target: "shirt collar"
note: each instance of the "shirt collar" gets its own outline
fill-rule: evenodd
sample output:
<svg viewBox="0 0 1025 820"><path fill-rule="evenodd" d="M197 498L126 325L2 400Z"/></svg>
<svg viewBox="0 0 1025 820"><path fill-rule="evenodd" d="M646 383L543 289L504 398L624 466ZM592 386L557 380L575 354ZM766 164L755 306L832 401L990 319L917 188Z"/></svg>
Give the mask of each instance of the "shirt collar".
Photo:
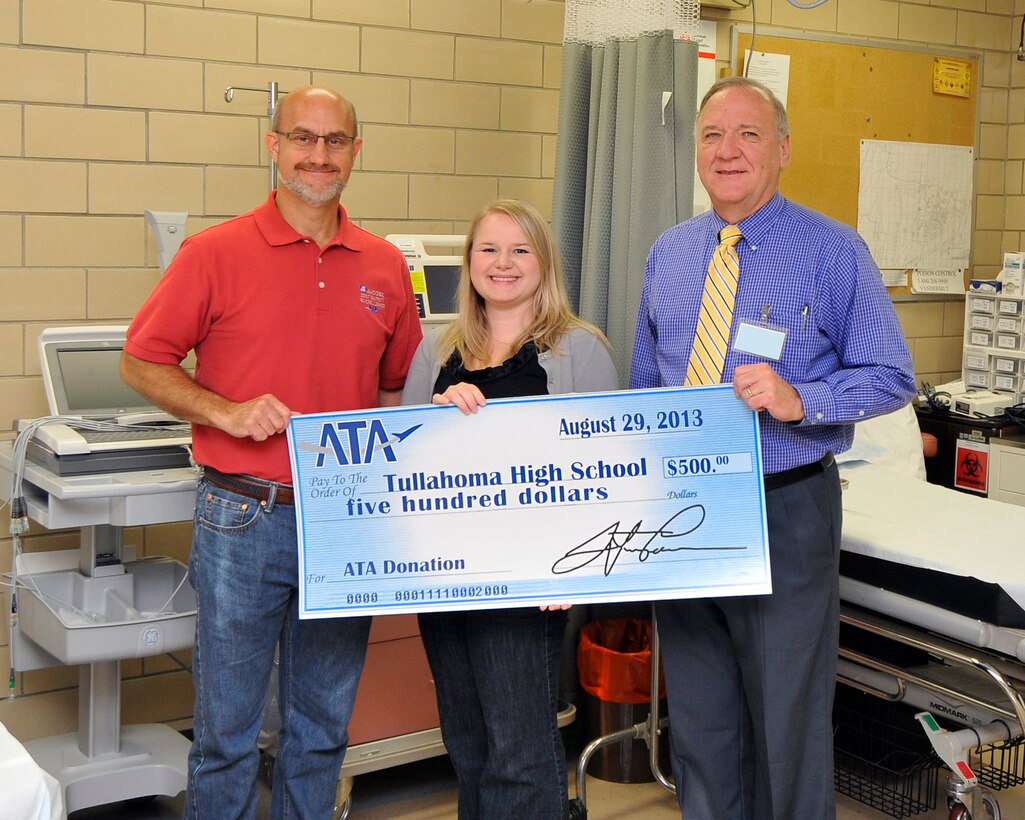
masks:
<svg viewBox="0 0 1025 820"><path fill-rule="evenodd" d="M737 224L743 235L742 241L753 249L756 249L771 227L785 206L787 200L777 191L770 200L755 212ZM727 224L713 211L714 218L713 225L716 235Z"/></svg>
<svg viewBox="0 0 1025 820"><path fill-rule="evenodd" d="M284 218L275 203L276 191L272 191L266 201L254 210L254 217L258 228L269 245L277 247L303 241L308 239L293 228ZM350 221L344 208L339 203L339 227L334 237L327 246L341 245L353 251L363 251L364 244L360 232Z"/></svg>

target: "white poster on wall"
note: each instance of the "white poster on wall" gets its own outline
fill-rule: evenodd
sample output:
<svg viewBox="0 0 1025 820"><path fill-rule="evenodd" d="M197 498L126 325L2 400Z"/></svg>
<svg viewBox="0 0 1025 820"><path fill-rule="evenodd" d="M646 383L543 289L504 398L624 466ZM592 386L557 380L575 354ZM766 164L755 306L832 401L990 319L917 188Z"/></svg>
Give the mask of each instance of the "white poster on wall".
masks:
<svg viewBox="0 0 1025 820"><path fill-rule="evenodd" d="M968 267L972 225L973 147L874 140L861 140L858 227L879 267L928 271L949 271Z"/></svg>

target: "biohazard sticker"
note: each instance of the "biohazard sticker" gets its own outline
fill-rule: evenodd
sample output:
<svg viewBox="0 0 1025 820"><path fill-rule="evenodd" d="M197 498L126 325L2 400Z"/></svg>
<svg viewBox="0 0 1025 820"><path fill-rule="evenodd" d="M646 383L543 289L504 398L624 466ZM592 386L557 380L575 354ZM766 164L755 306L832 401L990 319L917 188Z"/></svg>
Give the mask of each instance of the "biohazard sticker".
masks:
<svg viewBox="0 0 1025 820"><path fill-rule="evenodd" d="M988 491L988 465L989 447L987 443L966 439L961 439L957 442L954 478L954 484L956 488L986 495Z"/></svg>

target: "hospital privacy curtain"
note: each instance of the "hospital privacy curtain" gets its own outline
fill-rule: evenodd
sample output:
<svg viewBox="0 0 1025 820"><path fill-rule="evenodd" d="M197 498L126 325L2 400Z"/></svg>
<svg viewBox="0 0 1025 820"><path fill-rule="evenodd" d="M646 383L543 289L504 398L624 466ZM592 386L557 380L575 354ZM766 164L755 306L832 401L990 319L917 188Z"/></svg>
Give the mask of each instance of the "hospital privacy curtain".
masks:
<svg viewBox="0 0 1025 820"><path fill-rule="evenodd" d="M567 0L553 205L553 231L562 256L570 297L581 316L607 332L621 381L627 381L645 260L652 242L666 229L691 216L693 207L694 123L696 104L698 3L679 0Z"/></svg>

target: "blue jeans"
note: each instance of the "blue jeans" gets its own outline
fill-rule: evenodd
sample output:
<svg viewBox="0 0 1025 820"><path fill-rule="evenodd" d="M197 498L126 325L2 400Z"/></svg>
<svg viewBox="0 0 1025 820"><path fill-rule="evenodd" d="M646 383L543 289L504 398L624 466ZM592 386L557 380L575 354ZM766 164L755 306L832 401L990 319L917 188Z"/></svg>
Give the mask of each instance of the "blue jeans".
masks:
<svg viewBox="0 0 1025 820"><path fill-rule="evenodd" d="M255 817L257 803L258 737L275 649L279 651L279 706L282 722L278 738L272 801L272 817L320 820L331 817L339 771L347 745L347 727L366 651L370 618L345 618L299 621L295 507L257 501L213 486L203 479L199 484L189 574L197 595L198 612L192 671L196 694L193 744L190 752L185 817L194 820Z"/></svg>
<svg viewBox="0 0 1025 820"><path fill-rule="evenodd" d="M542 612L536 608L420 614L419 619L422 638L435 681L443 739L458 778L458 820L524 820L563 820L568 808L565 753L557 726L559 663L566 612Z"/></svg>

